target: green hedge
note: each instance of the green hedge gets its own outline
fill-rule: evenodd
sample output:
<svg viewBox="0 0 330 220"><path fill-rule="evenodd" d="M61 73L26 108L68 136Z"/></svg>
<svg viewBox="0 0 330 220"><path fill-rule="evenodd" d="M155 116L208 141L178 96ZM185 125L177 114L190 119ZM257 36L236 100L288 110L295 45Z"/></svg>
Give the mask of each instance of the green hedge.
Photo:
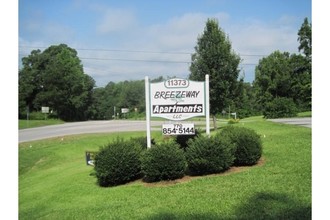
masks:
<svg viewBox="0 0 330 220"><path fill-rule="evenodd" d="M184 150L185 152L188 146L189 148L188 144L188 141L192 139L194 139L199 136L200 136L201 132L199 129L195 129L195 134L189 135L179 135L175 136L175 142L179 144L180 148Z"/></svg>
<svg viewBox="0 0 330 220"><path fill-rule="evenodd" d="M152 182L164 180L172 180L180 178L184 176L185 172L185 158L184 153L175 142L169 141L158 144L143 152L141 159L141 168L144 175L144 181L148 182Z"/></svg>
<svg viewBox="0 0 330 220"><path fill-rule="evenodd" d="M130 141L139 145L143 150L147 149L147 137L133 137L135 138L130 138ZM154 139L151 139L151 146L155 145L156 143Z"/></svg>
<svg viewBox="0 0 330 220"><path fill-rule="evenodd" d="M260 158L262 154L262 145L260 136L253 130L244 127L232 126L227 126L222 129L220 133L216 134L220 137L219 138L223 137L224 138L229 138L231 142L235 145L235 158L234 165L238 166L247 165L253 165L257 163Z"/></svg>
<svg viewBox="0 0 330 220"><path fill-rule="evenodd" d="M200 136L189 142L189 147L187 148L186 155L188 169L187 171L189 175L203 175L222 172L230 168L234 161L234 146L228 138L219 138L219 136L213 136L209 138L204 136Z"/></svg>
<svg viewBox="0 0 330 220"><path fill-rule="evenodd" d="M153 141L152 148L146 149L146 137L131 138L128 142L118 138L113 142L101 148L95 157L95 174L100 186L113 186L126 183L142 177L145 182L152 182L182 178L185 174L192 175L204 175L224 172L233 165L252 165L257 163L261 156L262 152L262 145L260 136L253 130L238 126L228 125L214 135L209 138L201 135L194 136L189 138L185 137L181 140L187 141L187 147L183 148L172 139L157 144Z"/></svg>
<svg viewBox="0 0 330 220"><path fill-rule="evenodd" d="M95 159L95 172L98 182L99 186L113 186L123 184L131 181L141 177L141 161L140 163L141 146L137 143L132 142L134 141L125 141L121 139L117 139L117 140L105 146L96 154Z"/></svg>

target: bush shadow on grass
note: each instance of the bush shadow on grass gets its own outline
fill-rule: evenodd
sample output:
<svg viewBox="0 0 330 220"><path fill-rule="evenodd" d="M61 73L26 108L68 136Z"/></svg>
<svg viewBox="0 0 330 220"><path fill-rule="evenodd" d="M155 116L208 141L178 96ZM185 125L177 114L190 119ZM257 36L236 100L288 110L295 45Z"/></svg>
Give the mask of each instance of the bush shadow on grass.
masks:
<svg viewBox="0 0 330 220"><path fill-rule="evenodd" d="M269 220L275 219L298 220L302 220L311 219L311 205L302 204L295 200L284 194L272 192L257 192L244 203L236 210L237 219L253 220L258 219L265 219Z"/></svg>
<svg viewBox="0 0 330 220"><path fill-rule="evenodd" d="M230 213L226 216L221 216L215 213L200 213L180 214L176 214L168 212L161 212L147 218L149 220L173 220L190 219L213 220L263 220L261 219L270 220L277 220L281 219L290 220L307 220L312 218L311 213L311 205L305 205L298 202L290 198L286 194L263 192L258 192L246 201L239 206L234 212L235 213Z"/></svg>
<svg viewBox="0 0 330 220"><path fill-rule="evenodd" d="M165 212L160 212L146 219L149 220L193 220L225 220L229 218L222 218L218 216L215 214L210 213L200 214L194 214L184 215L176 214Z"/></svg>

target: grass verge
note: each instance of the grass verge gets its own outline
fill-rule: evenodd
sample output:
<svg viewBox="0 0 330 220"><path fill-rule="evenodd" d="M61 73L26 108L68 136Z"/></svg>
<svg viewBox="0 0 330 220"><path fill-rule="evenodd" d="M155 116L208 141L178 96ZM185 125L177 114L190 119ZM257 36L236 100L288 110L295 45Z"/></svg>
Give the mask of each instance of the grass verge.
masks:
<svg viewBox="0 0 330 220"><path fill-rule="evenodd" d="M48 119L50 120L19 120L19 129L23 129L37 127L49 125L63 124L64 122L60 120L52 119Z"/></svg>
<svg viewBox="0 0 330 220"><path fill-rule="evenodd" d="M85 164L84 154L86 150L97 150L102 146L118 136L125 138L144 136L145 132L135 132L115 134L104 134L82 135L66 137L62 140L58 138L19 144L19 219L26 219L311 219L311 129L297 126L281 124L266 121L261 118L256 117L236 125L252 128L261 135L264 147L262 161L262 165L242 168L238 173L230 171L220 175L213 175L195 178L191 178L187 181L177 181L172 184L157 183L153 184L146 184L139 181L116 187L102 188L96 184L96 179L92 174L93 168ZM160 132L153 132L152 138L161 139Z"/></svg>

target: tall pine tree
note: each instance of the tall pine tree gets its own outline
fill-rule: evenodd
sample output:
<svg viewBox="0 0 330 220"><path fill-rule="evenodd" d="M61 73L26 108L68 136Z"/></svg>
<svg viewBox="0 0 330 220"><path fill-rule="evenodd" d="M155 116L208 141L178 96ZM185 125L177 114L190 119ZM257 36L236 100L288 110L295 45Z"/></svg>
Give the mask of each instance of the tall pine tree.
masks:
<svg viewBox="0 0 330 220"><path fill-rule="evenodd" d="M198 37L197 44L195 48L195 53L191 56L192 62L190 69L191 73L189 76L189 80L204 81L206 73L210 75L210 112L213 116L215 128L216 127L215 120L215 114L220 113L230 105L232 104L234 97L234 92L238 84L239 71L238 66L241 60L239 56L233 51L229 38L219 26L218 21L214 19L208 19L204 31L202 35Z"/></svg>

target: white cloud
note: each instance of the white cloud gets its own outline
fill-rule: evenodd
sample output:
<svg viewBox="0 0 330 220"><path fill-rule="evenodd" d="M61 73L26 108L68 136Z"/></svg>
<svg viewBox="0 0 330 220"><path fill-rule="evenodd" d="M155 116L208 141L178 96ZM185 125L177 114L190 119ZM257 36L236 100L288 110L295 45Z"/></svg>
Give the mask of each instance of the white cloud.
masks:
<svg viewBox="0 0 330 220"><path fill-rule="evenodd" d="M171 19L165 24L159 24L149 27L147 32L150 38L154 39L154 43L159 47L163 47L163 49L181 51L179 50L188 51L193 51L193 49L196 44L198 35L202 33L204 29L205 24L208 18L216 18L220 20L228 20L228 15L224 13L220 13L212 15L211 14L195 13L188 13L179 17L175 17Z"/></svg>
<svg viewBox="0 0 330 220"><path fill-rule="evenodd" d="M97 24L97 31L103 34L108 34L108 33L125 31L130 29L131 28L136 26L136 20L137 20L133 12L129 10L123 9L109 8L105 10L102 20L98 26Z"/></svg>
<svg viewBox="0 0 330 220"><path fill-rule="evenodd" d="M164 76L178 76L185 77L189 75L189 61L196 45L198 36L203 33L207 18L217 18L222 29L228 36L236 53L244 55L268 55L276 50L285 51L292 53L297 52L297 30L289 19L280 18L271 25L258 21L248 21L243 24L236 24L231 22L229 15L222 13L215 14L189 13L169 19L166 23L153 25L142 28L138 31L123 30L123 34L130 35L130 41L122 45L121 49L126 50L152 51L167 52L188 52L187 54L167 53L119 53L114 52L110 55L103 55L103 57L110 56L114 58L126 60L160 60L177 61L183 63L150 62L116 61L110 61L104 62L101 66L101 62L88 61L88 64L84 61L86 65L96 65L95 72L98 72L98 78L103 74L109 76L109 80L116 81L119 79L142 79L146 74L151 77ZM257 64L261 56L242 56L243 62L241 66L242 70L241 76L245 74L245 79L251 82L254 80L254 70L255 66L249 64ZM106 72L101 70L107 69Z"/></svg>
<svg viewBox="0 0 330 220"><path fill-rule="evenodd" d="M292 17L282 17L272 23L265 23L262 21L250 20L240 24L232 24L226 25L226 29L224 30L229 36L233 48L236 53L240 54L243 61L241 65L242 69L245 73L245 79L251 83L254 79L254 75L255 65L250 64L257 64L262 57L269 55L276 50L283 52L285 51L291 53L298 53L298 49L299 44L297 41L297 34L298 30L295 24L296 20Z"/></svg>
<svg viewBox="0 0 330 220"><path fill-rule="evenodd" d="M256 24L249 24L236 26L236 28L230 30L230 38L232 41L234 47L242 53L248 52L254 54L267 54L272 52L275 50L285 50L291 52L297 51L297 30L292 27L284 26L280 24L276 26L271 26L261 23Z"/></svg>
<svg viewBox="0 0 330 220"><path fill-rule="evenodd" d="M294 26L295 17L282 17L270 24L259 21L248 20L238 24L233 22L228 14L224 13L207 14L203 13L188 13L168 19L167 22L144 26L140 23L133 10L103 7L95 5L91 9L102 16L95 26L97 31L89 42L81 40L71 28L54 23L39 29L45 40L40 45L48 46L56 40L60 43L66 43L71 47L78 50L78 56L82 58L96 58L108 60L82 59L85 71L95 79L98 86L103 86L112 81L118 81L134 79L143 79L147 74L151 79L160 76L174 76L187 77L189 73L189 61L196 45L198 36L202 34L208 17L218 19L220 27L228 36L236 53L254 55L258 54L267 55L276 50L285 51L293 53L298 51L297 35L298 29ZM243 62L242 66L247 80L251 82L254 78L254 66L245 64L257 64L261 57L255 56L242 56ZM94 49L116 49L121 51L110 50L106 51L96 50L79 50L79 48ZM174 61L179 63L163 62L137 62L137 60L156 61ZM28 45L38 45L41 40L27 42ZM165 53L168 52L188 52L183 54L177 53ZM112 35L116 35L116 42L113 41ZM20 37L20 43L23 44L24 40ZM121 61L113 59L121 59Z"/></svg>

